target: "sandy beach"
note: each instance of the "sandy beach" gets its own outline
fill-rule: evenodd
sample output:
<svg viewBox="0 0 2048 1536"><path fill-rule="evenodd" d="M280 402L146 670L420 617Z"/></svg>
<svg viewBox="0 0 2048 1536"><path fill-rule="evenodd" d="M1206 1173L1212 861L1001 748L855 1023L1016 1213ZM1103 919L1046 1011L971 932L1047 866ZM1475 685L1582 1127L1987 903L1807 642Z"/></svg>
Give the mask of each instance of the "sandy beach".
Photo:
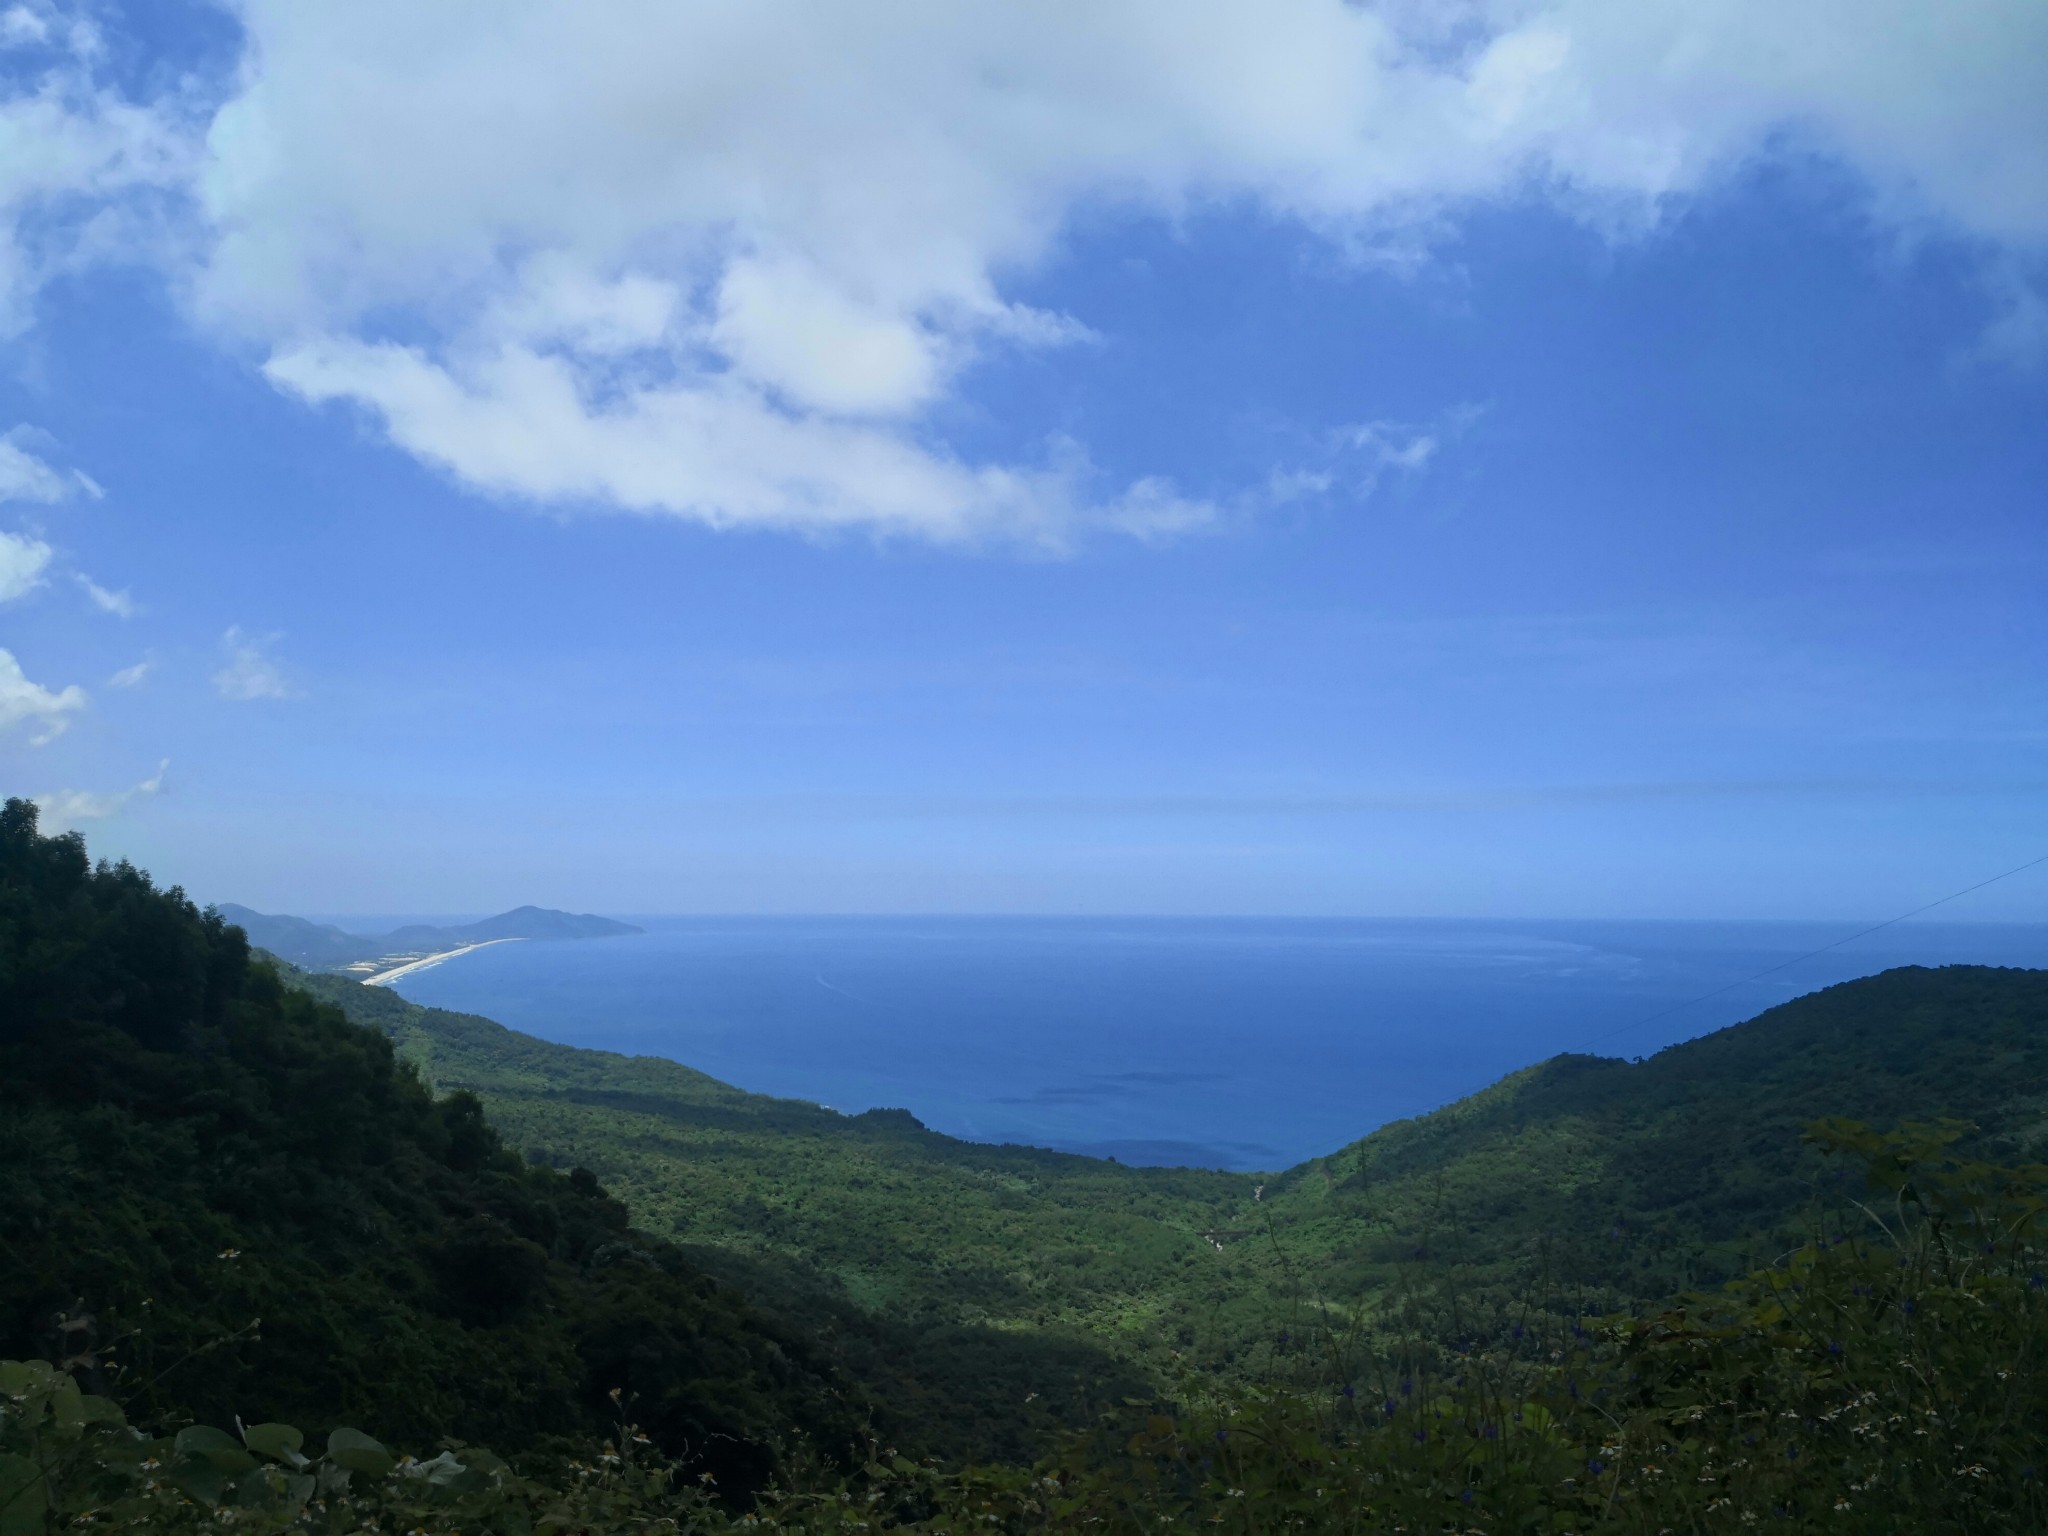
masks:
<svg viewBox="0 0 2048 1536"><path fill-rule="evenodd" d="M401 977L438 964L446 960L495 944L520 941L514 937L479 942L406 962L362 979L364 985L379 986L387 985Z"/></svg>

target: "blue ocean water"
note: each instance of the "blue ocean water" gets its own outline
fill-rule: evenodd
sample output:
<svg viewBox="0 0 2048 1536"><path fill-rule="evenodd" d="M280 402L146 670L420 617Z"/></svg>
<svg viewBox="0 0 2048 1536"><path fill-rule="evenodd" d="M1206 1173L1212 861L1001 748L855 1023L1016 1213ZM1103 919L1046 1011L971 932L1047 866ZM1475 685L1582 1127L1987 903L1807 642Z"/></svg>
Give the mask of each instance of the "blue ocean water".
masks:
<svg viewBox="0 0 2048 1536"><path fill-rule="evenodd" d="M932 1128L967 1139L1027 1143L1147 1163L1272 1170L1333 1150L1383 1123L1436 1108L1562 1050L1633 1056L1721 1027L1806 991L1901 964L2048 965L2048 925L1903 924L1753 982L1742 979L1842 937L1846 925L1762 923L838 918L641 918L646 934L602 941L498 944L411 975L397 989L417 1002L484 1015L554 1042L672 1058L749 1090L812 1100L852 1114L875 1106L905 1107Z"/></svg>

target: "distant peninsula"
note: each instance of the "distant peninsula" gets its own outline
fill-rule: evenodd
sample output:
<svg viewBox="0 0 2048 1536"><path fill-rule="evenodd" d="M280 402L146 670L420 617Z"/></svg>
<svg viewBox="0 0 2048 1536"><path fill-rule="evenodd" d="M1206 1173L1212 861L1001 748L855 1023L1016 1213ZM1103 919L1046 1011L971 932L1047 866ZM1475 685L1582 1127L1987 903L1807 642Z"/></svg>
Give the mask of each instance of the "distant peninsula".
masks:
<svg viewBox="0 0 2048 1536"><path fill-rule="evenodd" d="M381 982L475 947L504 941L590 939L643 933L634 925L595 915L573 913L527 905L471 923L452 925L411 924L382 935L363 935L295 916L264 914L231 902L218 905L220 916L244 930L252 945L302 968L341 972L362 980Z"/></svg>

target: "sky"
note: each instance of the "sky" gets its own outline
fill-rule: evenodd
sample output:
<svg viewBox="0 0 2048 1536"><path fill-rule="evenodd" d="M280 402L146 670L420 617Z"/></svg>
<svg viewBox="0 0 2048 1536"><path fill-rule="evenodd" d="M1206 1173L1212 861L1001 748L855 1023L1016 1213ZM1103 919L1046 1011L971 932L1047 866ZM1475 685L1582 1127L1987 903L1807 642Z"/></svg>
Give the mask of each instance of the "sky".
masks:
<svg viewBox="0 0 2048 1536"><path fill-rule="evenodd" d="M485 912L525 902L607 912L976 912L1885 918L2048 852L2048 7L2035 0L1058 0L1037 4L806 0L250 0L0 4L0 788L201 899L293 912ZM1953 919L2048 921L2048 866L1942 909Z"/></svg>

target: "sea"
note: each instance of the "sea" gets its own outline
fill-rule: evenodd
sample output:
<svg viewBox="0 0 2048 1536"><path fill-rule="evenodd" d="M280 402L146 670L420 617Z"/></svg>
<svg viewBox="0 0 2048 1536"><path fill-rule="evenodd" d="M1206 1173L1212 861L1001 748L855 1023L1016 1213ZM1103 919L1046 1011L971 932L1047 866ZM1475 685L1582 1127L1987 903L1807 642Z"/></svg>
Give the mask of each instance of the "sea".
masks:
<svg viewBox="0 0 2048 1536"><path fill-rule="evenodd" d="M1720 922L641 917L644 934L593 941L503 943L406 976L396 990L416 1002L481 1015L560 1044L671 1058L747 1090L813 1101L845 1113L899 1106L933 1129L968 1140L1030 1144L1142 1164L1270 1171L1333 1151L1384 1123L1435 1109L1561 1051L1635 1058L1752 1016L1803 993L1899 965L2048 966L2048 925L1905 922L1814 955L1858 925Z"/></svg>

